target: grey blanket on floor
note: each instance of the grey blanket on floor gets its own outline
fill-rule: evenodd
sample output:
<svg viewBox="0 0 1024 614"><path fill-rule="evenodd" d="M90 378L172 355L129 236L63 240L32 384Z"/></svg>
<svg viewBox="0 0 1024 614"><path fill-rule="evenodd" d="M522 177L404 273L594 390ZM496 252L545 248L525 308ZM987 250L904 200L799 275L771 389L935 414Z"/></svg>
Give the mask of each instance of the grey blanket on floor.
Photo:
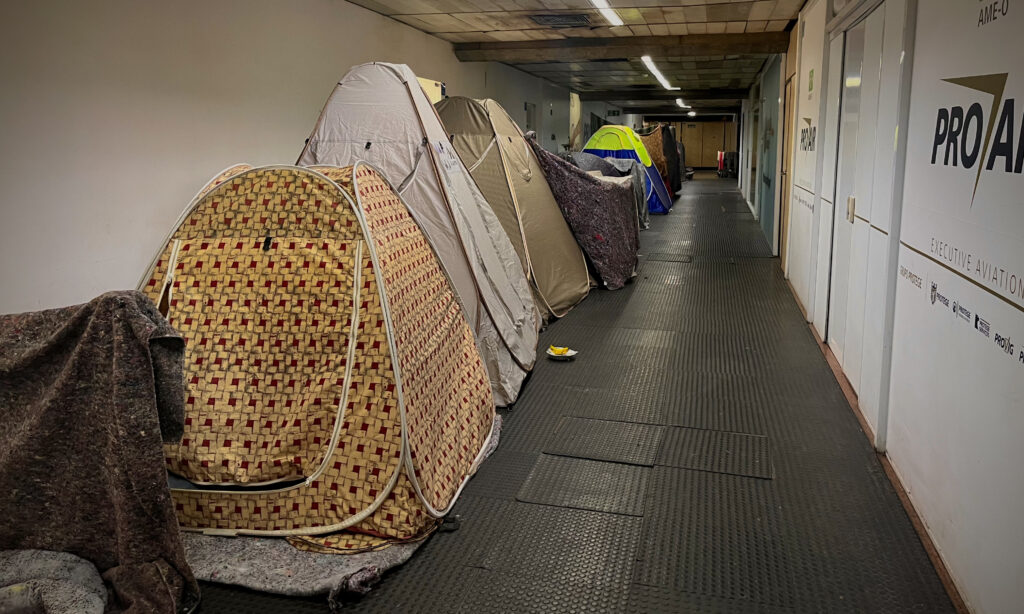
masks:
<svg viewBox="0 0 1024 614"><path fill-rule="evenodd" d="M81 558L68 553L37 550L21 550L17 551L0 551L0 612L12 612L20 614L103 614L107 601L107 591L95 566Z"/></svg>
<svg viewBox="0 0 1024 614"><path fill-rule="evenodd" d="M185 537L185 546L188 559L199 580L242 586L254 590L292 596L310 596L326 594L333 609L346 595L367 593L384 572L407 561L419 546L421 542L392 545L381 550L355 554L323 554L298 550L284 539L274 538L208 536L197 533L187 533Z"/></svg>
<svg viewBox="0 0 1024 614"><path fill-rule="evenodd" d="M299 597L326 594L332 611L340 609L346 597L368 593L385 572L406 562L426 540L395 544L378 550L355 554L327 554L298 550L282 538L226 537L187 532L184 539L187 558L198 580L241 586L258 591ZM484 452L484 458L490 457L499 444L503 417L496 415L489 446Z"/></svg>
<svg viewBox="0 0 1024 614"><path fill-rule="evenodd" d="M528 138L557 203L590 264L607 289L620 289L635 274L639 244L639 231L633 193L630 188L603 182L570 163L540 147L533 138Z"/></svg>
<svg viewBox="0 0 1024 614"><path fill-rule="evenodd" d="M167 482L162 443L182 437L184 415L183 342L146 297L137 292L113 292L78 306L0 317L0 516L0 550L34 549L72 553L94 564L111 590L106 611L146 614L190 611L198 601L198 586L187 564Z"/></svg>

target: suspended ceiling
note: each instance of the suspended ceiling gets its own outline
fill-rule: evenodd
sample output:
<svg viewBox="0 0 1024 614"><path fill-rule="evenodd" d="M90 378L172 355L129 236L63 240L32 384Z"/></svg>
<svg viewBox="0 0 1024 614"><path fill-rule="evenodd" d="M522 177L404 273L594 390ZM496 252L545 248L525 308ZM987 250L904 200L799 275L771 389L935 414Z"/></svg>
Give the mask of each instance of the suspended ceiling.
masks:
<svg viewBox="0 0 1024 614"><path fill-rule="evenodd" d="M588 0L356 0L352 2L454 43L459 59L471 61L500 61L580 93L584 99L601 100L620 106L654 112L673 107L676 95L698 109L717 110L736 107L770 54L785 51L790 23L795 20L804 0L729 1L725 0L608 0L625 25L613 28ZM648 54L671 84L682 89L673 93L662 88L639 59ZM535 17L587 19L589 26L555 27L538 24Z"/></svg>

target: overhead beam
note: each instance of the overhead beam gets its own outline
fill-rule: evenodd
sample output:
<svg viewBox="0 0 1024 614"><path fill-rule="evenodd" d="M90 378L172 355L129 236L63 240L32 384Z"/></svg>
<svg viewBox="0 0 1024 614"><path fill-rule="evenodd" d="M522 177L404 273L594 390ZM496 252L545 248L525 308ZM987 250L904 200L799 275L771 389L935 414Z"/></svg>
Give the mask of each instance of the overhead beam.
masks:
<svg viewBox="0 0 1024 614"><path fill-rule="evenodd" d="M667 100L672 101L676 98L682 98L686 101L693 100L720 100L743 99L748 96L748 89L715 89L693 90L666 90L661 88L648 90L634 90L630 89L618 90L583 91L579 93L581 101L606 101L651 100Z"/></svg>
<svg viewBox="0 0 1024 614"><path fill-rule="evenodd" d="M740 107L696 107L692 109L682 109L678 108L672 109L665 107L648 107L626 108L621 112L633 115L666 116L686 116L689 110L693 110L699 115L713 115L732 114L740 112Z"/></svg>
<svg viewBox="0 0 1024 614"><path fill-rule="evenodd" d="M744 54L769 54L786 52L789 44L789 32L770 32L674 35L668 36L643 36L557 39L551 40L472 43L454 43L454 52L460 61L490 61L512 63L544 62L549 61L567 62L623 58L638 58L644 55L655 57L682 57Z"/></svg>

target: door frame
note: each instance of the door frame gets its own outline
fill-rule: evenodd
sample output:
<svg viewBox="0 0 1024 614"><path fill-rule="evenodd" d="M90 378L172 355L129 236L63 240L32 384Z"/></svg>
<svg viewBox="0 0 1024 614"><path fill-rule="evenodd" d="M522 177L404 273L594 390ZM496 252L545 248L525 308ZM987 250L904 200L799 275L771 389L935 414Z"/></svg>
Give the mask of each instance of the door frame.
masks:
<svg viewBox="0 0 1024 614"><path fill-rule="evenodd" d="M784 107L782 132L783 136L783 164L780 174L780 178L782 194L780 200L780 210L779 249L780 263L784 274L788 279L788 257L790 210L790 200L792 196L792 182L790 177L794 152L790 149L793 143L793 135L791 129L795 123L795 88L794 79L800 74L798 72L785 79L783 94Z"/></svg>

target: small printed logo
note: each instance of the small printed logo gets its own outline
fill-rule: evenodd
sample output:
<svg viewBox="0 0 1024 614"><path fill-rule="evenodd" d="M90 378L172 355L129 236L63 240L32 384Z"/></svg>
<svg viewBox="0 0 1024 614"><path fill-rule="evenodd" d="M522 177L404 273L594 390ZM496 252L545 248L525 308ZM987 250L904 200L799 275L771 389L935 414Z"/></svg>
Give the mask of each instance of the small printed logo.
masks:
<svg viewBox="0 0 1024 614"><path fill-rule="evenodd" d="M801 118L806 125L806 126L800 129L800 138L799 147L801 151L813 152L815 150L816 138L816 126L812 126L812 118L808 117Z"/></svg>
<svg viewBox="0 0 1024 614"><path fill-rule="evenodd" d="M952 309L955 315L968 322L971 322L972 318L972 313L960 303L953 301Z"/></svg>
<svg viewBox="0 0 1024 614"><path fill-rule="evenodd" d="M975 312L974 321L974 325L977 330L986 337L990 337L990 324L986 320L982 318Z"/></svg>
<svg viewBox="0 0 1024 614"><path fill-rule="evenodd" d="M1006 353L1012 356L1014 352L1015 345L1010 337L996 333L994 336L994 341L998 347L999 347Z"/></svg>
<svg viewBox="0 0 1024 614"><path fill-rule="evenodd" d="M932 304L937 302L947 308L951 307L949 299L944 295L937 290L937 285L934 281L931 285L931 290L930 295ZM954 313L956 312L955 306L953 309Z"/></svg>

